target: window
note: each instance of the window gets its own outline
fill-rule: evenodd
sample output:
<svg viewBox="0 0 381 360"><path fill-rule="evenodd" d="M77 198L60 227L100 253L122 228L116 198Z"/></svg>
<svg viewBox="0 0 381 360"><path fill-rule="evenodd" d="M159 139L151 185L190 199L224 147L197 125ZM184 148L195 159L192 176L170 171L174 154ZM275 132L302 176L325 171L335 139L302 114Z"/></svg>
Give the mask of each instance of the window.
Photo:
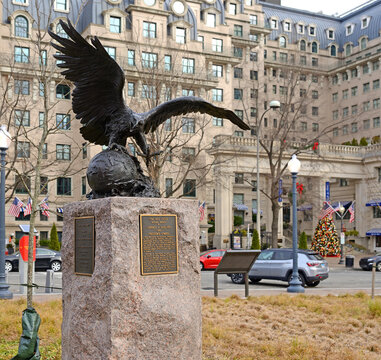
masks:
<svg viewBox="0 0 381 360"><path fill-rule="evenodd" d="M313 90L312 93L312 98L314 99L318 99L319 98L318 91L317 90Z"/></svg>
<svg viewBox="0 0 381 360"><path fill-rule="evenodd" d="M348 182L348 180L344 178L340 178L340 182L339 183L340 187L344 187L349 185Z"/></svg>
<svg viewBox="0 0 381 360"><path fill-rule="evenodd" d="M30 215L24 215L23 211L22 213L21 211L19 215L17 218L15 216L15 221L30 221ZM18 232L19 231L16 231L16 237Z"/></svg>
<svg viewBox="0 0 381 360"><path fill-rule="evenodd" d="M351 111L352 115L353 115L357 114L358 110L358 106L356 105L352 105L351 107Z"/></svg>
<svg viewBox="0 0 381 360"><path fill-rule="evenodd" d="M332 56L336 56L337 54L337 50L335 45L332 45L330 48L330 55Z"/></svg>
<svg viewBox="0 0 381 360"><path fill-rule="evenodd" d="M351 90L351 96L353 97L358 95L358 87L356 86L354 87L352 87ZM347 97L348 99L348 96Z"/></svg>
<svg viewBox="0 0 381 360"><path fill-rule="evenodd" d="M223 41L224 40L220 39L213 38L212 41L212 51L218 52L222 52L223 48Z"/></svg>
<svg viewBox="0 0 381 360"><path fill-rule="evenodd" d="M309 35L311 36L315 36L316 34L316 28L313 26L309 26Z"/></svg>
<svg viewBox="0 0 381 360"><path fill-rule="evenodd" d="M332 113L332 116L333 120L337 120L338 118L338 110L334 110Z"/></svg>
<svg viewBox="0 0 381 360"><path fill-rule="evenodd" d="M277 119L273 119L273 127L276 128L277 128Z"/></svg>
<svg viewBox="0 0 381 360"><path fill-rule="evenodd" d="M212 68L212 73L214 77L222 77L223 75L223 66L221 65L214 65L213 63Z"/></svg>
<svg viewBox="0 0 381 360"><path fill-rule="evenodd" d="M373 118L373 127L376 128L380 128L380 117L377 117Z"/></svg>
<svg viewBox="0 0 381 360"><path fill-rule="evenodd" d="M342 131L343 135L347 135L348 133L348 125L344 125L342 128Z"/></svg>
<svg viewBox="0 0 381 360"><path fill-rule="evenodd" d="M300 34L304 34L304 24L297 24L297 33Z"/></svg>
<svg viewBox="0 0 381 360"><path fill-rule="evenodd" d="M69 37L59 22L56 26L56 34L63 38L67 38L68 39Z"/></svg>
<svg viewBox="0 0 381 360"><path fill-rule="evenodd" d="M332 96L332 102L334 102L334 103L338 101L338 93L333 93Z"/></svg>
<svg viewBox="0 0 381 360"><path fill-rule="evenodd" d="M348 79L348 73L346 72L345 71L342 75L342 77L343 81L349 80Z"/></svg>
<svg viewBox="0 0 381 360"><path fill-rule="evenodd" d="M135 66L135 51L133 50L128 50L128 65L131 66Z"/></svg>
<svg viewBox="0 0 381 360"><path fill-rule="evenodd" d="M300 46L299 46L301 51L306 51L306 42L305 40L301 40L300 42Z"/></svg>
<svg viewBox="0 0 381 360"><path fill-rule="evenodd" d="M47 143L44 143L42 149L42 159L47 159L48 157L48 152Z"/></svg>
<svg viewBox="0 0 381 360"><path fill-rule="evenodd" d="M234 57L242 58L243 54L243 49L240 47L233 47L233 53Z"/></svg>
<svg viewBox="0 0 381 360"><path fill-rule="evenodd" d="M30 114L29 110L15 110L15 126L30 126Z"/></svg>
<svg viewBox="0 0 381 360"><path fill-rule="evenodd" d="M28 194L28 189L32 188L31 187L31 179L29 176L21 175L16 175L15 178L15 193L18 194Z"/></svg>
<svg viewBox="0 0 381 360"><path fill-rule="evenodd" d="M130 97L135 97L135 83L133 82L128 82L128 91L127 95Z"/></svg>
<svg viewBox="0 0 381 360"><path fill-rule="evenodd" d="M176 43L185 44L186 42L186 29L184 28L176 27Z"/></svg>
<svg viewBox="0 0 381 360"><path fill-rule="evenodd" d="M363 93L365 93L369 92L370 88L370 83L366 83L364 84L363 85Z"/></svg>
<svg viewBox="0 0 381 360"><path fill-rule="evenodd" d="M370 109L370 101L365 101L367 102L363 102L363 111L366 112L364 111L369 111Z"/></svg>
<svg viewBox="0 0 381 360"><path fill-rule="evenodd" d="M234 15L238 14L237 13L237 5L233 3L229 3L229 14Z"/></svg>
<svg viewBox="0 0 381 360"><path fill-rule="evenodd" d="M16 63L29 63L30 53L30 49L27 47L15 46L14 51L14 58Z"/></svg>
<svg viewBox="0 0 381 360"><path fill-rule="evenodd" d="M194 96L195 94L194 95L194 90L192 89L182 89L182 96Z"/></svg>
<svg viewBox="0 0 381 360"><path fill-rule="evenodd" d="M312 42L311 49L312 53L317 53L318 51L318 46L317 42Z"/></svg>
<svg viewBox="0 0 381 360"><path fill-rule="evenodd" d="M167 119L164 123L164 130L167 131L172 131L172 121L170 117L169 119Z"/></svg>
<svg viewBox="0 0 381 360"><path fill-rule="evenodd" d="M152 85L143 84L142 87L142 98L147 99L156 99L156 88Z"/></svg>
<svg viewBox="0 0 381 360"><path fill-rule="evenodd" d="M366 64L367 65L363 65L362 70L363 74L365 74L369 73L370 69L368 65Z"/></svg>
<svg viewBox="0 0 381 360"><path fill-rule="evenodd" d="M23 16L18 16L15 18L14 27L15 36L26 38L30 37L29 36L29 27L28 20Z"/></svg>
<svg viewBox="0 0 381 360"><path fill-rule="evenodd" d="M270 27L273 29L277 29L278 27L278 21L275 19L271 19L270 22Z"/></svg>
<svg viewBox="0 0 381 360"><path fill-rule="evenodd" d="M222 102L223 100L223 89L212 89L212 100L218 102Z"/></svg>
<svg viewBox="0 0 381 360"><path fill-rule="evenodd" d="M334 127L332 133L333 131L333 136L335 137L339 136L339 131L338 127Z"/></svg>
<svg viewBox="0 0 381 360"><path fill-rule="evenodd" d="M183 161L188 162L192 162L194 159L196 155L196 149L192 147L183 147L182 150L182 157Z"/></svg>
<svg viewBox="0 0 381 360"><path fill-rule="evenodd" d="M379 69L380 65L379 61L374 61L376 62L372 62L372 70L375 71Z"/></svg>
<svg viewBox="0 0 381 360"><path fill-rule="evenodd" d="M258 57L257 52L250 51L250 61L252 61L256 62L258 59Z"/></svg>
<svg viewBox="0 0 381 360"><path fill-rule="evenodd" d="M60 177L58 178L57 179L57 195L71 195L71 178Z"/></svg>
<svg viewBox="0 0 381 360"><path fill-rule="evenodd" d="M195 133L195 120L191 118L182 118L182 132L185 133Z"/></svg>
<svg viewBox="0 0 381 360"><path fill-rule="evenodd" d="M312 107L312 115L314 116L318 116L319 114L319 108L317 107Z"/></svg>
<svg viewBox="0 0 381 360"><path fill-rule="evenodd" d="M301 131L303 132L307 131L307 122L302 121L301 124Z"/></svg>
<svg viewBox="0 0 381 360"><path fill-rule="evenodd" d="M85 159L87 158L87 143L82 143L82 158Z"/></svg>
<svg viewBox="0 0 381 360"><path fill-rule="evenodd" d="M350 108L347 107L343 108L343 118L344 118L348 117L349 113L349 109Z"/></svg>
<svg viewBox="0 0 381 360"><path fill-rule="evenodd" d="M197 40L198 41L202 43L202 48L204 51L204 36L198 35Z"/></svg>
<svg viewBox="0 0 381 360"><path fill-rule="evenodd" d="M71 145L57 144L56 147L56 159L59 160L71 160Z"/></svg>
<svg viewBox="0 0 381 360"><path fill-rule="evenodd" d="M114 47L104 46L105 49L108 54L112 59L116 60L116 48Z"/></svg>
<svg viewBox="0 0 381 360"><path fill-rule="evenodd" d="M143 68L156 68L157 66L157 55L156 53L142 52L142 64Z"/></svg>
<svg viewBox="0 0 381 360"><path fill-rule="evenodd" d="M234 88L234 99L237 100L242 100L243 96L243 90L241 89Z"/></svg>
<svg viewBox="0 0 381 360"><path fill-rule="evenodd" d="M82 176L84 177L81 177L81 193L82 195L86 195L86 176ZM63 217L60 216L62 220L61 221L63 220ZM58 221L58 218L57 219Z"/></svg>
<svg viewBox="0 0 381 360"><path fill-rule="evenodd" d="M45 50L41 50L39 58L39 64L45 66L47 65L47 51Z"/></svg>
<svg viewBox="0 0 381 360"><path fill-rule="evenodd" d="M352 46L349 44L348 43L345 47L345 55L347 56L351 55Z"/></svg>
<svg viewBox="0 0 381 360"><path fill-rule="evenodd" d="M288 54L286 53L281 52L279 55L280 59L281 62L283 63L287 63L288 61Z"/></svg>
<svg viewBox="0 0 381 360"><path fill-rule="evenodd" d="M338 84L338 75L334 75L332 78L332 85L334 85Z"/></svg>
<svg viewBox="0 0 381 360"><path fill-rule="evenodd" d="M272 88L273 95L274 94L278 93L277 92L277 85L273 85Z"/></svg>
<svg viewBox="0 0 381 360"><path fill-rule="evenodd" d="M306 65L307 61L307 60L306 56L300 56L300 65Z"/></svg>
<svg viewBox="0 0 381 360"><path fill-rule="evenodd" d="M39 127L42 128L44 126L45 122L45 113L43 112L39 112Z"/></svg>
<svg viewBox="0 0 381 360"><path fill-rule="evenodd" d="M377 168L377 174L378 182L381 183L381 167Z"/></svg>
<svg viewBox="0 0 381 360"><path fill-rule="evenodd" d="M235 173L235 184L243 184L244 182L244 174L242 173Z"/></svg>
<svg viewBox="0 0 381 360"><path fill-rule="evenodd" d="M373 89L376 90L374 89L379 89L380 87L380 80L378 79L376 80L374 80L373 83Z"/></svg>
<svg viewBox="0 0 381 360"><path fill-rule="evenodd" d="M367 27L368 27L369 22L370 18L369 17L365 17L361 19L361 29L363 29Z"/></svg>
<svg viewBox="0 0 381 360"><path fill-rule="evenodd" d="M300 89L299 93L300 91L300 97L305 97L306 95L306 89Z"/></svg>
<svg viewBox="0 0 381 360"><path fill-rule="evenodd" d="M234 36L238 37L242 37L243 35L243 27L240 25L234 25Z"/></svg>
<svg viewBox="0 0 381 360"><path fill-rule="evenodd" d="M212 121L213 126L222 127L223 125L223 119L221 118L214 117L213 116Z"/></svg>
<svg viewBox="0 0 381 360"><path fill-rule="evenodd" d="M279 39L279 46L282 48L286 48L287 44L287 41L285 37L283 36L282 35Z"/></svg>
<svg viewBox="0 0 381 360"><path fill-rule="evenodd" d="M357 133L358 129L357 122L355 122L351 124L351 132L353 133Z"/></svg>
<svg viewBox="0 0 381 360"><path fill-rule="evenodd" d="M156 38L156 23L143 21L143 37L148 38Z"/></svg>
<svg viewBox="0 0 381 360"><path fill-rule="evenodd" d="M348 99L348 95L349 93L348 89L346 89L342 91L342 97L343 101L344 99Z"/></svg>
<svg viewBox="0 0 381 360"><path fill-rule="evenodd" d="M242 120L243 120L243 111L241 110L236 109L235 111L234 109L235 114ZM238 132L241 133L242 133L242 137L243 136L243 132Z"/></svg>
<svg viewBox="0 0 381 360"><path fill-rule="evenodd" d="M257 108L255 107L250 107L250 116L252 117L256 117L257 115Z"/></svg>
<svg viewBox="0 0 381 360"><path fill-rule="evenodd" d="M283 96L287 95L288 91L288 88L283 86L279 86L279 91L280 95L284 95Z"/></svg>
<svg viewBox="0 0 381 360"><path fill-rule="evenodd" d="M172 99L172 89L170 88L165 88L165 92L164 95L165 101L168 101Z"/></svg>
<svg viewBox="0 0 381 360"><path fill-rule="evenodd" d="M68 11L68 0L55 0L55 5L54 9L58 11Z"/></svg>
<svg viewBox="0 0 381 360"><path fill-rule="evenodd" d="M237 78L242 79L243 77L243 70L242 68L234 67L234 78Z"/></svg>
<svg viewBox="0 0 381 360"><path fill-rule="evenodd" d="M362 50L366 49L367 45L367 40L366 38L362 38L360 42L360 46L361 50Z"/></svg>
<svg viewBox="0 0 381 360"><path fill-rule="evenodd" d="M30 158L30 143L28 142L21 141L17 142L17 149L16 147L17 158Z"/></svg>
<svg viewBox="0 0 381 360"><path fill-rule="evenodd" d="M380 107L380 98L376 98L378 99L374 99L373 102L373 109L379 109Z"/></svg>
<svg viewBox="0 0 381 360"><path fill-rule="evenodd" d="M173 191L173 179L171 178L166 178L165 181L165 195L166 197L170 197L172 195Z"/></svg>
<svg viewBox="0 0 381 360"><path fill-rule="evenodd" d="M185 179L185 181L183 185L183 196L186 197L196 197L196 180L190 179Z"/></svg>
<svg viewBox="0 0 381 360"><path fill-rule="evenodd" d="M328 39L333 40L334 38L334 30L328 29L327 31L327 35Z"/></svg>
<svg viewBox="0 0 381 360"><path fill-rule="evenodd" d="M172 69L172 59L171 55L165 55L164 58L164 70L167 71L171 71Z"/></svg>
<svg viewBox="0 0 381 360"><path fill-rule="evenodd" d="M237 193L233 194L233 204L237 205L244 204L244 194L235 194Z"/></svg>
<svg viewBox="0 0 381 360"><path fill-rule="evenodd" d="M207 14L206 25L209 27L216 27L216 15L211 13L209 13Z"/></svg>
<svg viewBox="0 0 381 360"><path fill-rule="evenodd" d="M312 65L313 67L317 67L318 65L318 58L314 58L313 56L312 61Z"/></svg>
<svg viewBox="0 0 381 360"><path fill-rule="evenodd" d="M380 208L376 206L377 207L373 207L373 218L381 218L381 210Z"/></svg>
<svg viewBox="0 0 381 360"><path fill-rule="evenodd" d="M284 31L289 32L291 32L291 23L288 21L284 21L283 26Z"/></svg>
<svg viewBox="0 0 381 360"><path fill-rule="evenodd" d="M257 15L250 15L250 24L253 25L257 25L258 23L258 19Z"/></svg>
<svg viewBox="0 0 381 360"><path fill-rule="evenodd" d="M195 70L195 60L191 58L182 58L182 72L186 74L194 74Z"/></svg>
<svg viewBox="0 0 381 360"><path fill-rule="evenodd" d="M350 24L346 26L346 34L347 36L352 34L353 33L354 25L355 24Z"/></svg>
<svg viewBox="0 0 381 360"><path fill-rule="evenodd" d="M110 32L115 33L121 33L121 19L120 17L110 16L110 29L109 27Z"/></svg>
<svg viewBox="0 0 381 360"><path fill-rule="evenodd" d="M367 120L363 120L363 129L365 130L370 129L370 119L365 119Z"/></svg>
<svg viewBox="0 0 381 360"><path fill-rule="evenodd" d="M258 96L258 90L256 89L250 89L250 98L252 99L256 99Z"/></svg>
<svg viewBox="0 0 381 360"><path fill-rule="evenodd" d="M45 195L48 194L48 177L42 176L40 178L40 193Z"/></svg>
<svg viewBox="0 0 381 360"><path fill-rule="evenodd" d="M62 84L58 84L56 87L56 98L61 99L66 99L70 100L70 87L67 85Z"/></svg>
<svg viewBox="0 0 381 360"><path fill-rule="evenodd" d="M15 79L15 83L14 90L15 94L24 95L28 95L30 94L30 90L29 81L27 80L23 80Z"/></svg>
<svg viewBox="0 0 381 360"><path fill-rule="evenodd" d="M69 114L56 114L56 125L58 129L66 130L70 130L71 126L71 118Z"/></svg>

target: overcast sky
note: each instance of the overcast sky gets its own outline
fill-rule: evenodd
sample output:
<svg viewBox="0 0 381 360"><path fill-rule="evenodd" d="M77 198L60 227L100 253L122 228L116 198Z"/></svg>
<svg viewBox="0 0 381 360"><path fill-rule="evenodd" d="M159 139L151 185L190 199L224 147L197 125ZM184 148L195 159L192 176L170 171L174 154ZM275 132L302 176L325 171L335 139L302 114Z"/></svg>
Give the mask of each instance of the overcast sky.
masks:
<svg viewBox="0 0 381 360"><path fill-rule="evenodd" d="M304 0L281 0L281 4L284 6L306 10L316 12L322 11L324 14L331 15L338 13L339 15L358 6L367 2L366 0Z"/></svg>

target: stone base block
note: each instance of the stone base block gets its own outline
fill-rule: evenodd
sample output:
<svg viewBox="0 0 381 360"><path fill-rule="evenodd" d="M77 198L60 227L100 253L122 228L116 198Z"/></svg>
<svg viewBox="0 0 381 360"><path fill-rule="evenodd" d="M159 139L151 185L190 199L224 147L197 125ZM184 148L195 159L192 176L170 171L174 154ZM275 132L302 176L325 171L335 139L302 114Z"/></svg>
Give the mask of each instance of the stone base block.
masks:
<svg viewBox="0 0 381 360"><path fill-rule="evenodd" d="M200 287L198 206L196 201L171 199L113 197L109 198L73 203L64 207L65 215L62 246L63 268L63 313L62 336L62 360L85 360L132 359L150 360L201 359L201 308ZM178 274L142 276L140 268L139 214L176 214L178 223ZM87 216L95 216L95 264L92 276L77 275L74 271L74 218Z"/></svg>

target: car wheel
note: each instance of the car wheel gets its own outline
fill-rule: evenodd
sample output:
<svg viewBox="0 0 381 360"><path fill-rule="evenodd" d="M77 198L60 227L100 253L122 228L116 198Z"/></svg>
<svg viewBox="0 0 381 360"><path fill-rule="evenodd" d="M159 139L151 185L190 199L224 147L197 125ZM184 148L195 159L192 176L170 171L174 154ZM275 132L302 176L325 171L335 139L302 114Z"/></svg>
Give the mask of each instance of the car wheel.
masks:
<svg viewBox="0 0 381 360"><path fill-rule="evenodd" d="M204 270L204 265L201 261L200 263L200 269L201 271Z"/></svg>
<svg viewBox="0 0 381 360"><path fill-rule="evenodd" d="M377 271L381 271L381 262L378 262L376 265L376 269Z"/></svg>
<svg viewBox="0 0 381 360"><path fill-rule="evenodd" d="M305 284L309 287L315 287L320 284L320 280L316 281L307 283Z"/></svg>
<svg viewBox="0 0 381 360"><path fill-rule="evenodd" d="M243 284L245 281L244 274L240 273L236 273L238 274L231 274L231 279L233 283L238 284Z"/></svg>
<svg viewBox="0 0 381 360"><path fill-rule="evenodd" d="M301 286L304 287L305 287L306 283L305 279L303 275L299 273L299 279L301 282ZM292 273L290 273L290 275L288 277L288 283L290 286L290 284L292 277Z"/></svg>
<svg viewBox="0 0 381 360"><path fill-rule="evenodd" d="M5 261L5 271L11 272L13 270L13 266L11 262L9 261Z"/></svg>
<svg viewBox="0 0 381 360"><path fill-rule="evenodd" d="M51 264L51 266L50 266L53 271L55 272L59 272L61 269L61 262L57 261L53 261Z"/></svg>
<svg viewBox="0 0 381 360"><path fill-rule="evenodd" d="M261 281L262 279L261 278L249 277L249 278L252 284L253 283L257 283Z"/></svg>

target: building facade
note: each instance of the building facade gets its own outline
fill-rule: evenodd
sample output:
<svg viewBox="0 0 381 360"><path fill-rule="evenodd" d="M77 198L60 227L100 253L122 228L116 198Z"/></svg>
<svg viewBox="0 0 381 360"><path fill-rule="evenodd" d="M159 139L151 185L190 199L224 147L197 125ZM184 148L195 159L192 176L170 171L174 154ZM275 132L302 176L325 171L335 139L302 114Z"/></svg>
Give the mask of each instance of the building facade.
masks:
<svg viewBox="0 0 381 360"><path fill-rule="evenodd" d="M48 197L51 213L49 219L41 213L35 226L42 238L47 237L53 222L62 230L62 214L60 210L65 203L84 199L89 189L86 182L86 168L90 158L102 149L86 142L79 133L80 125L71 110L71 92L73 85L64 81L57 66L46 28L63 35L58 19L70 19L85 38L97 35L108 53L120 64L126 75L123 96L132 110L142 112L166 100L185 95L196 95L233 110L253 127L252 133L244 133L223 119L194 115L168 120L151 140L152 146L166 151L150 170L164 196L180 196L206 201L208 218L216 221L213 247L227 247L226 239L233 228L233 215L241 217L245 227L251 226L256 208L256 186L265 192L271 188L271 173L267 154L262 148L260 155L260 183L256 184L256 129L260 120L262 141L286 140L290 145L281 160L286 164L293 148L318 142L320 147L316 151L307 146L300 156L303 161L300 180L305 186L304 198L300 198L300 228L312 234L324 198L323 184L330 181L332 201L356 201L356 222L350 224L345 220L346 229L356 228L364 244L371 249L381 248L381 167L379 142L381 133L380 112L381 1L375 1L342 16L328 16L284 7L277 1L220 1L147 0L41 1L38 9L31 0L8 0L2 2L1 47L2 122L7 124L16 141L9 150L9 172L7 178L7 210L15 195L26 203L29 189L35 185L36 149L42 146L41 199ZM278 238L287 237L287 229L283 232L283 223L289 224L289 177L284 173L283 201L280 212ZM261 196L263 234L271 232L272 211L267 196ZM6 216L7 232L22 235L18 225L27 222L27 218ZM279 100L282 106L279 112L268 111L270 100ZM340 145L346 142L368 144L363 147ZM44 129L49 132L41 144ZM130 151L135 152L134 144L130 143Z"/></svg>

